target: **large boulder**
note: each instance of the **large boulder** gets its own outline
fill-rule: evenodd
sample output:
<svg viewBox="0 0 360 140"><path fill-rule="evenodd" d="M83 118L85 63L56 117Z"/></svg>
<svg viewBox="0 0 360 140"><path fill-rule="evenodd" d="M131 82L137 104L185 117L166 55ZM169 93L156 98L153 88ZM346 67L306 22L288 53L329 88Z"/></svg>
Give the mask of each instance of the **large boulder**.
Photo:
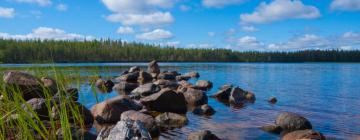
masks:
<svg viewBox="0 0 360 140"><path fill-rule="evenodd" d="M131 110L124 112L121 115L121 120L126 121L126 120L139 121L143 123L146 129L150 132L152 136L158 136L159 134L159 130L155 122L155 119L151 116L137 111Z"/></svg>
<svg viewBox="0 0 360 140"><path fill-rule="evenodd" d="M183 93L186 100L189 106L190 105L195 106L199 106L205 104L207 104L208 100L208 99L207 95L203 91L195 89L189 88Z"/></svg>
<svg viewBox="0 0 360 140"><path fill-rule="evenodd" d="M283 136L281 140L325 140L326 138L319 132L309 129L305 130L300 130L294 131Z"/></svg>
<svg viewBox="0 0 360 140"><path fill-rule="evenodd" d="M152 75L146 72L142 71L140 71L139 74L138 81L140 84L144 84L147 83L152 82L153 79Z"/></svg>
<svg viewBox="0 0 360 140"><path fill-rule="evenodd" d="M156 122L161 128L166 129L176 128L180 128L187 124L188 122L188 120L186 116L185 115L175 114L177 113L165 112L167 113L163 113L157 116L156 116L155 120Z"/></svg>
<svg viewBox="0 0 360 140"><path fill-rule="evenodd" d="M114 84L116 85L112 88L119 93L125 92L129 92L133 90L139 86L139 84L137 83L121 82L120 82L116 84Z"/></svg>
<svg viewBox="0 0 360 140"><path fill-rule="evenodd" d="M275 126L276 125L281 127L283 131L282 133L285 133L294 131L299 130L312 129L312 124L305 118L297 114L288 112L283 112L285 113L281 113L277 118L275 122Z"/></svg>
<svg viewBox="0 0 360 140"><path fill-rule="evenodd" d="M152 83L146 83L148 84L141 85L135 89L131 92L131 96L135 98L139 98L148 96L152 94L160 91L160 87L159 86Z"/></svg>
<svg viewBox="0 0 360 140"><path fill-rule="evenodd" d="M148 65L148 72L151 73L159 74L160 73L160 69L158 64L156 60L151 61Z"/></svg>
<svg viewBox="0 0 360 140"><path fill-rule="evenodd" d="M238 87L235 87L234 89L233 87L230 93L229 102L233 104L241 104L247 102L254 102L256 98L255 99L255 94L251 93L253 92L246 91Z"/></svg>
<svg viewBox="0 0 360 140"><path fill-rule="evenodd" d="M92 115L99 124L106 123L114 123L120 120L121 114L126 111L131 110L140 110L142 107L130 99L124 96L118 96L111 99L109 99L95 105L91 108L91 111Z"/></svg>
<svg viewBox="0 0 360 140"><path fill-rule="evenodd" d="M116 78L115 80L119 82L126 82L137 83L138 78L139 76L139 72L132 72L134 73L129 73L122 75L121 76Z"/></svg>
<svg viewBox="0 0 360 140"><path fill-rule="evenodd" d="M195 85L197 89L206 90L208 90L212 88L213 84L212 82L204 80L198 80Z"/></svg>
<svg viewBox="0 0 360 140"><path fill-rule="evenodd" d="M199 131L190 133L188 137L187 136L187 140L220 140L220 138L219 138L215 135L210 132L212 131L206 130L203 130Z"/></svg>
<svg viewBox="0 0 360 140"><path fill-rule="evenodd" d="M33 98L44 98L46 93L43 92L43 85L41 80L30 74L24 72L16 71L7 71L6 73L5 71L3 78L6 90L9 92L7 93L14 93L12 92L20 93L22 97L26 100L29 100Z"/></svg>
<svg viewBox="0 0 360 140"><path fill-rule="evenodd" d="M185 99L184 95L180 93L176 93L176 92L168 88L165 88L156 93L141 99L140 101L148 110L162 112L171 112L183 114L187 112L186 100Z"/></svg>
<svg viewBox="0 0 360 140"><path fill-rule="evenodd" d="M208 104L204 104L204 105L199 106L194 109L193 112L194 114L201 115L205 115L210 116L214 114L215 114L216 111L209 105Z"/></svg>
<svg viewBox="0 0 360 140"><path fill-rule="evenodd" d="M111 130L108 134L108 136L104 135L103 132L100 133L97 139L98 140L141 140L150 140L152 139L148 131L142 122L138 121L127 120L123 120L118 122L117 123Z"/></svg>

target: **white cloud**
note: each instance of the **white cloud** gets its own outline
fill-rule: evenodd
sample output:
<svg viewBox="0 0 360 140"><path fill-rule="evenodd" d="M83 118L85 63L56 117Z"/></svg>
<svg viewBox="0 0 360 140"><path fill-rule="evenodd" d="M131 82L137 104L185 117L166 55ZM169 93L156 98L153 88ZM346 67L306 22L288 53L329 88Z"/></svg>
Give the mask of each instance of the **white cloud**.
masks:
<svg viewBox="0 0 360 140"><path fill-rule="evenodd" d="M241 3L245 1L243 0L202 0L202 4L207 7L212 8L220 8L230 5L240 4Z"/></svg>
<svg viewBox="0 0 360 140"><path fill-rule="evenodd" d="M118 28L117 33L122 34L133 34L134 33L134 29L130 27L126 27L128 26L124 27L122 26Z"/></svg>
<svg viewBox="0 0 360 140"><path fill-rule="evenodd" d="M146 40L160 40L173 38L173 34L169 31L161 29L155 29L155 30L137 35L136 36L137 39Z"/></svg>
<svg viewBox="0 0 360 140"><path fill-rule="evenodd" d="M168 24L173 22L175 20L169 12L162 13L164 12L154 12L156 13L144 14L124 14L120 13L114 14L108 16L107 19L108 20L112 22L119 22L123 24L124 25L143 25L143 26L147 25L151 25Z"/></svg>
<svg viewBox="0 0 360 140"><path fill-rule="evenodd" d="M240 17L241 21L245 23L266 23L270 22L283 20L288 19L312 19L320 17L321 15L319 11L315 6L305 5L299 0L274 0L274 1L268 4L266 2L262 2L255 10L253 13L249 14L241 14Z"/></svg>
<svg viewBox="0 0 360 140"><path fill-rule="evenodd" d="M0 7L0 19L1 17L4 18L13 18L15 15L15 9L14 8L10 8Z"/></svg>
<svg viewBox="0 0 360 140"><path fill-rule="evenodd" d="M237 49L246 50L259 50L263 49L264 43L261 42L256 39L258 38L251 36L246 36L239 38L237 41Z"/></svg>
<svg viewBox="0 0 360 140"><path fill-rule="evenodd" d="M360 10L360 1L358 0L333 0L330 6L331 9L334 10L353 11L357 11Z"/></svg>
<svg viewBox="0 0 360 140"><path fill-rule="evenodd" d="M241 29L245 32L256 32L259 30L253 26L242 26L242 28Z"/></svg>
<svg viewBox="0 0 360 140"><path fill-rule="evenodd" d="M180 5L179 7L181 11L185 12L190 10L192 8L186 5Z"/></svg>
<svg viewBox="0 0 360 140"><path fill-rule="evenodd" d="M208 32L208 36L213 37L217 34L214 32Z"/></svg>
<svg viewBox="0 0 360 140"><path fill-rule="evenodd" d="M179 41L172 41L170 42L165 42L159 43L160 46L171 47L180 47L178 46L182 43Z"/></svg>
<svg viewBox="0 0 360 140"><path fill-rule="evenodd" d="M21 3L32 3L37 4L41 6L47 6L52 4L51 0L11 0L13 1Z"/></svg>
<svg viewBox="0 0 360 140"><path fill-rule="evenodd" d="M113 12L118 13L141 13L152 12L157 11L157 8L170 8L178 1L176 0L138 0L135 2L132 0L102 0L106 7Z"/></svg>
<svg viewBox="0 0 360 140"><path fill-rule="evenodd" d="M58 4L56 7L57 10L60 11L67 11L68 9L67 5L63 4Z"/></svg>
<svg viewBox="0 0 360 140"><path fill-rule="evenodd" d="M6 33L0 33L0 38L9 39L16 39L20 40L31 39L44 39L63 40L82 40L86 39L87 40L91 40L95 38L91 36L87 36L73 33L68 33L63 30L54 28L44 27L40 27L35 29L31 32L31 33L23 35L13 35Z"/></svg>
<svg viewBox="0 0 360 140"><path fill-rule="evenodd" d="M196 48L207 49L214 48L216 47L212 44L204 43L200 44L189 44L185 47L188 48Z"/></svg>

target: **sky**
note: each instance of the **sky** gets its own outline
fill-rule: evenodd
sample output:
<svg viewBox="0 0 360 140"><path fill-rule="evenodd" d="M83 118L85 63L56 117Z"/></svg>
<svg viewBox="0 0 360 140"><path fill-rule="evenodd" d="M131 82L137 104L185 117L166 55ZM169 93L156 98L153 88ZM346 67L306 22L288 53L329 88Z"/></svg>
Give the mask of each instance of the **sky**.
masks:
<svg viewBox="0 0 360 140"><path fill-rule="evenodd" d="M88 40L104 38L119 39L131 42L133 41L159 45L187 48L223 48L241 51L255 50L260 51L287 51L313 49L342 49L347 50L360 49L360 0L238 0L0 0L0 38L10 39L43 39L66 40Z"/></svg>

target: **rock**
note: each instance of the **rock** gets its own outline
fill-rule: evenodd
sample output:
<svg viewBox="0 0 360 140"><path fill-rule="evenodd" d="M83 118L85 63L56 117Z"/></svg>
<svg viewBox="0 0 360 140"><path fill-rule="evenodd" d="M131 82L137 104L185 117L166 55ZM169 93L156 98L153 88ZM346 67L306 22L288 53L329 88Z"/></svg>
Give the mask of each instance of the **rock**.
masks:
<svg viewBox="0 0 360 140"><path fill-rule="evenodd" d="M115 80L121 82L126 82L137 83L138 78L139 76L139 72L133 72L135 73L130 73L122 75L121 76L116 78Z"/></svg>
<svg viewBox="0 0 360 140"><path fill-rule="evenodd" d="M116 124L112 125L108 125L103 127L101 127L101 129L98 133L97 139L95 140L106 140L109 135L111 131L115 126ZM99 129L97 128L96 128L97 130Z"/></svg>
<svg viewBox="0 0 360 140"><path fill-rule="evenodd" d="M199 131L190 133L188 137L187 136L187 140L219 140L221 139L216 136L217 135L212 134L209 130L203 130Z"/></svg>
<svg viewBox="0 0 360 140"><path fill-rule="evenodd" d="M212 88L213 84L212 82L204 80L198 80L195 85L197 89L206 90L208 90Z"/></svg>
<svg viewBox="0 0 360 140"><path fill-rule="evenodd" d="M57 92L57 94L52 97L53 101L55 101L55 103L59 103L61 101L61 97L72 100L73 101L78 101L79 96L78 89L76 88L69 88L67 89L66 90L66 91L61 90Z"/></svg>
<svg viewBox="0 0 360 140"><path fill-rule="evenodd" d="M156 60L151 61L148 65L148 72L150 73L154 73L159 74L160 73L160 69L158 64Z"/></svg>
<svg viewBox="0 0 360 140"><path fill-rule="evenodd" d="M143 123L146 129L150 132L152 136L158 136L159 134L160 133L158 128L155 123L155 119L151 116L137 111L131 110L124 112L121 115L121 120L126 121L126 120L139 121Z"/></svg>
<svg viewBox="0 0 360 140"><path fill-rule="evenodd" d="M276 125L281 127L283 131L288 132L290 132L298 130L312 129L312 126L310 122L305 118L297 114L288 112L283 112L285 113L281 113L277 118L275 122Z"/></svg>
<svg viewBox="0 0 360 140"><path fill-rule="evenodd" d="M167 72L164 72L160 73L157 77L157 79L174 80L175 80L175 79L177 75L173 73Z"/></svg>
<svg viewBox="0 0 360 140"><path fill-rule="evenodd" d="M76 140L96 140L97 136L94 134L86 130L78 128L72 127L70 127L71 139ZM70 139L70 138L65 137L62 128L59 128L56 132L57 139L59 140L66 139Z"/></svg>
<svg viewBox="0 0 360 140"><path fill-rule="evenodd" d="M55 104L57 105L52 106L51 113L51 117L55 119L56 120L60 120L62 115L59 114L66 111L64 109L66 109L67 116L69 121L69 122L79 124L80 120L79 116L80 118L81 116L81 121L83 121L83 124L87 126L91 126L93 124L94 120L94 119L90 111L86 107L81 104L77 102L69 102L64 105L64 102L60 102L60 104ZM63 108L63 106L66 106L66 108ZM74 116L75 113L78 116Z"/></svg>
<svg viewBox="0 0 360 140"><path fill-rule="evenodd" d="M201 115L205 115L210 116L214 114L215 114L216 111L210 106L207 104L205 104L199 107L196 107L193 111L194 114Z"/></svg>
<svg viewBox="0 0 360 140"><path fill-rule="evenodd" d="M294 131L283 136L281 140L325 140L326 138L319 132L309 129L305 130L300 130Z"/></svg>
<svg viewBox="0 0 360 140"><path fill-rule="evenodd" d="M202 104L207 104L208 100L208 99L207 95L203 91L195 89L189 88L183 93L183 94L185 98L188 105L197 106L204 105Z"/></svg>
<svg viewBox="0 0 360 140"><path fill-rule="evenodd" d="M130 71L127 70L123 71L120 75L120 76L128 74L129 72Z"/></svg>
<svg viewBox="0 0 360 140"><path fill-rule="evenodd" d="M251 92L247 91L246 91L238 87L235 87L234 89L233 87L230 93L229 102L232 104L242 104L246 102L254 102L256 100L255 96L256 95Z"/></svg>
<svg viewBox="0 0 360 140"><path fill-rule="evenodd" d="M56 81L54 79L46 77L42 77L41 80L43 85L50 93L52 95L56 93L57 93L58 89Z"/></svg>
<svg viewBox="0 0 360 140"><path fill-rule="evenodd" d="M180 76L176 76L175 79L178 81L182 81L183 80L187 81L192 78L190 76L182 75L178 75Z"/></svg>
<svg viewBox="0 0 360 140"><path fill-rule="evenodd" d="M277 101L278 100L274 97L272 97L267 101L270 103L275 104Z"/></svg>
<svg viewBox="0 0 360 140"><path fill-rule="evenodd" d="M108 137L106 138L104 138L103 133L102 135L103 137L98 137L97 140L150 140L152 139L148 131L145 127L143 123L139 121L133 121L129 120L123 121L124 120L120 121L116 124L116 125L109 133Z"/></svg>
<svg viewBox="0 0 360 140"><path fill-rule="evenodd" d="M42 98L33 98L25 102L28 104L23 104L22 107L29 115L33 116L37 115L38 116L40 120L48 120L49 118L49 113L48 108L46 102L46 100ZM37 114L35 114L31 113L33 112ZM50 107L50 102L49 105ZM31 110L33 111L30 111Z"/></svg>
<svg viewBox="0 0 360 140"><path fill-rule="evenodd" d="M178 84L177 82L163 79L160 79L156 81L155 80L154 84L159 85L161 89L167 88L176 89L177 89L178 85Z"/></svg>
<svg viewBox="0 0 360 140"><path fill-rule="evenodd" d="M187 88L191 88L194 86L192 84L184 80L180 81L179 80L178 84L183 87Z"/></svg>
<svg viewBox="0 0 360 140"><path fill-rule="evenodd" d="M152 83L146 83L148 84L141 85L135 89L131 92L132 96L136 98L139 98L148 96L152 94L160 91L160 87L159 86Z"/></svg>
<svg viewBox="0 0 360 140"><path fill-rule="evenodd" d="M146 72L142 71L140 71L139 74L138 81L140 84L144 84L147 83L152 82L153 79L152 75Z"/></svg>
<svg viewBox="0 0 360 140"><path fill-rule="evenodd" d="M230 89L234 87L232 84L226 84L222 86L218 89L223 90L225 90L229 88L230 88Z"/></svg>
<svg viewBox="0 0 360 140"><path fill-rule="evenodd" d="M171 112L183 114L186 113L187 109L186 102L185 98L183 94L176 93L176 92L168 88L165 88L156 93L141 99L140 101L148 110L162 112Z"/></svg>
<svg viewBox="0 0 360 140"><path fill-rule="evenodd" d="M161 128L166 129L176 128L180 128L182 127L188 123L188 119L184 116L179 114L168 112L158 115L155 119L156 122Z"/></svg>
<svg viewBox="0 0 360 140"><path fill-rule="evenodd" d="M45 97L44 93L43 92L43 86L41 80L27 73L18 71L7 71L6 73L5 71L3 78L6 90L9 92L7 93L13 93L13 91L21 93L21 95L25 100L29 100L33 98L41 98ZM9 98L13 98L12 96Z"/></svg>
<svg viewBox="0 0 360 140"><path fill-rule="evenodd" d="M210 97L213 97L219 99L217 100L225 101L229 101L231 90L232 92L232 87L225 87L223 86L220 90Z"/></svg>
<svg viewBox="0 0 360 140"><path fill-rule="evenodd" d="M187 72L189 73L185 73L183 76L194 78L199 78L200 76L198 72Z"/></svg>
<svg viewBox="0 0 360 140"><path fill-rule="evenodd" d="M113 87L114 90L120 93L120 92L125 91L131 91L138 87L140 85L137 83L131 83L125 82L121 82L117 84Z"/></svg>
<svg viewBox="0 0 360 140"><path fill-rule="evenodd" d="M95 83L95 86L98 88L104 88L105 86L105 81L102 79L97 79Z"/></svg>
<svg viewBox="0 0 360 140"><path fill-rule="evenodd" d="M130 68L128 72L129 72L129 73L140 72L141 69L137 66L134 66Z"/></svg>
<svg viewBox="0 0 360 140"><path fill-rule="evenodd" d="M113 98L112 98L97 104L92 107L91 110L92 115L99 124L108 123L114 123L120 120L121 114L126 111L131 110L140 110L142 107L130 99L124 96L118 96Z"/></svg>
<svg viewBox="0 0 360 140"><path fill-rule="evenodd" d="M266 125L264 126L263 126L259 129L263 129L261 130L272 133L279 134L281 133L282 129L280 126L274 125Z"/></svg>

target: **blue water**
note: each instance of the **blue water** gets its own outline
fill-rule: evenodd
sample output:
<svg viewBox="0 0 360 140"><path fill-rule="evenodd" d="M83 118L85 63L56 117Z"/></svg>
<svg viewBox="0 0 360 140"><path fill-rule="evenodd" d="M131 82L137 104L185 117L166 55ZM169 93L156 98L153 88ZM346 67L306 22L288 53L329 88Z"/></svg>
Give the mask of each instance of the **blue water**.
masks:
<svg viewBox="0 0 360 140"><path fill-rule="evenodd" d="M201 129L208 129L221 138L234 140L243 139L279 139L278 135L270 134L262 131L258 128L267 124L273 124L278 114L284 111L299 113L310 120L314 128L330 138L341 139L355 139L360 138L360 64L344 63L160 63L161 70L176 70L182 73L192 71L196 71L200 73L200 79L213 81L215 87L207 93L209 95L214 94L221 85L229 83L240 86L242 88L254 92L257 100L254 104L248 104L241 108L235 108L227 106L213 99L209 98L209 103L217 111L216 114L210 117L205 117L197 116L188 112L189 124L180 129L176 129L166 132L161 135L160 139L184 139L190 132ZM97 67L102 76L117 76L124 70L136 65L145 68L146 63L88 63L86 64L55 64L61 67L75 66L80 68L82 75L87 75L92 70L88 67ZM80 101L89 108L96 103L95 92L87 82L80 85L81 96ZM0 67L13 67L36 66L45 67L49 66L48 64L28 65L18 64L14 65L10 64L0 65ZM101 101L117 95L115 92L108 94L98 94L98 100ZM278 98L278 103L271 105L266 100L272 96Z"/></svg>

